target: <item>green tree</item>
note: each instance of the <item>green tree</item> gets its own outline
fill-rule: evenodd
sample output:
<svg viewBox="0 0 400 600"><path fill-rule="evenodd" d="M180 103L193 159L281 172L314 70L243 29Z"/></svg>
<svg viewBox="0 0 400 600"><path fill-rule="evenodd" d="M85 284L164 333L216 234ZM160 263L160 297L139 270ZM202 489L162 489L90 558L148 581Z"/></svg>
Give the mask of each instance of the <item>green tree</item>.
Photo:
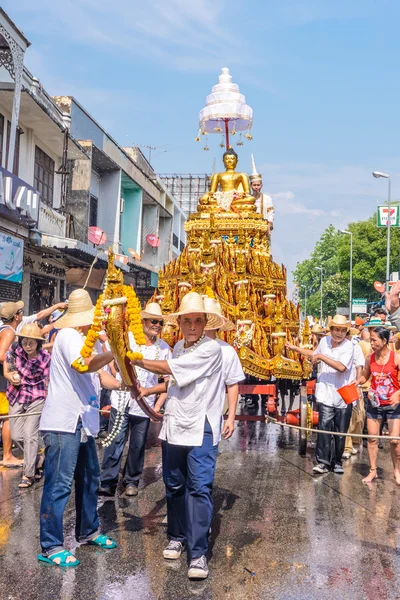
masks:
<svg viewBox="0 0 400 600"><path fill-rule="evenodd" d="M337 306L348 306L349 300L350 258L350 236L343 234L330 225L322 234L309 258L297 264L296 268L293 273L294 279L299 286L300 291L301 307L304 311L304 284L307 289L307 313L318 317L320 313L320 271L315 267L322 267L324 271L322 297L323 295L323 317L335 314ZM350 223L347 228L353 235L353 297L364 297L370 302L376 301L380 298L373 286L374 280L385 282L386 264L386 248L387 232L386 228L378 228L376 224L376 214L366 220ZM391 228L391 253L390 258L391 272L400 270L400 230L396 228Z"/></svg>

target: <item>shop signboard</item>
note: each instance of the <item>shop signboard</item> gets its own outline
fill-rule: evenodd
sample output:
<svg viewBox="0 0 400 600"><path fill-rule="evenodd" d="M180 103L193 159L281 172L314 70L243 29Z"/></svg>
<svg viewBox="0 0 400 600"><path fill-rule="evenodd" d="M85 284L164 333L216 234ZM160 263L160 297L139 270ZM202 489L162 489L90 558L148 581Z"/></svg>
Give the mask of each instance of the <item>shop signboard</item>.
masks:
<svg viewBox="0 0 400 600"><path fill-rule="evenodd" d="M377 227L387 227L388 223L388 206L378 206L377 221ZM391 206L390 211L390 223L391 227L400 227L400 207L397 205Z"/></svg>
<svg viewBox="0 0 400 600"><path fill-rule="evenodd" d="M17 283L22 283L23 271L23 257L24 243L22 239L4 233L0 233L0 280L5 280Z"/></svg>
<svg viewBox="0 0 400 600"><path fill-rule="evenodd" d="M18 177L0 167L0 207L9 211L7 215L10 219L16 222L21 222L27 226L36 226L38 221L39 213L39 207L40 195L34 188Z"/></svg>
<svg viewBox="0 0 400 600"><path fill-rule="evenodd" d="M355 314L365 314L368 312L367 307L367 299L365 298L353 298L352 303L352 313Z"/></svg>

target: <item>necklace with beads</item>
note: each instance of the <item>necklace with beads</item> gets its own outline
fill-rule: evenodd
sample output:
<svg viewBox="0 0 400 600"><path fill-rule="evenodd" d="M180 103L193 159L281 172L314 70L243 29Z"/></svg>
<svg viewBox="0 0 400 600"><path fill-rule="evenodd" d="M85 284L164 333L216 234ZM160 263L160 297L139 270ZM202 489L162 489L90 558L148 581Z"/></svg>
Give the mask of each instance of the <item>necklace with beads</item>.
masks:
<svg viewBox="0 0 400 600"><path fill-rule="evenodd" d="M127 391L118 390L117 411L116 417L111 431L102 443L103 447L109 447L120 432L122 427L126 408L126 397ZM151 360L158 360L160 352L160 341L158 337L155 343L151 345L151 347L155 346L155 357ZM153 374L143 369L137 368L140 371L146 372L147 376L145 381L141 382L141 387L146 387L150 376L151 378ZM148 346L140 346L135 342L130 346L134 346L133 351L138 351L144 354L144 350Z"/></svg>
<svg viewBox="0 0 400 600"><path fill-rule="evenodd" d="M184 342L178 349L178 350L177 354L175 358L179 358L181 356L185 353L193 352L198 345L202 342L205 337L205 336L204 332L200 337L193 345L188 348L184 348Z"/></svg>

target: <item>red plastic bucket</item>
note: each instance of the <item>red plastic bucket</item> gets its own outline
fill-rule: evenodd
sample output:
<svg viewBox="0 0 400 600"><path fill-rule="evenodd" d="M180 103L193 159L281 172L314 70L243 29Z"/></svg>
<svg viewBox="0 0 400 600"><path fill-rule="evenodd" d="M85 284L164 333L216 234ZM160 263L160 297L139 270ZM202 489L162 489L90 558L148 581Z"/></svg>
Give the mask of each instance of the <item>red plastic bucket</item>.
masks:
<svg viewBox="0 0 400 600"><path fill-rule="evenodd" d="M351 383L344 386L343 386L337 390L341 397L346 404L350 404L355 401L359 399L359 394L358 389L355 383Z"/></svg>

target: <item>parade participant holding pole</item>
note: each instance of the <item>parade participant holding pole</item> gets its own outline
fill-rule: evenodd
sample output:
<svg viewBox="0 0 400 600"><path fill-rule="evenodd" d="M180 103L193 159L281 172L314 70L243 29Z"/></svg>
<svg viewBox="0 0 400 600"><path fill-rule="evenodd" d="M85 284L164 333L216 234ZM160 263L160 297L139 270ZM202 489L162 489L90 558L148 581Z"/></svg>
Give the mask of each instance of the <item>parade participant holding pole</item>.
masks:
<svg viewBox="0 0 400 600"><path fill-rule="evenodd" d="M211 328L208 324L205 329L206 336L217 341L221 347L222 353L223 387L221 391L221 415L224 407L225 396L227 395L228 403L228 415L222 430L222 435L224 439L228 439L232 436L234 429L235 418L239 392L239 382L243 381L245 377L240 361L236 352L232 346L222 340L217 338L218 331L229 331L235 329L235 325L222 315L221 307L219 303L216 299L204 296L204 302L207 314L213 314L220 317L224 320L224 324L218 328Z"/></svg>
<svg viewBox="0 0 400 600"><path fill-rule="evenodd" d="M78 542L108 549L113 549L117 545L112 539L99 533L99 522L97 506L100 472L94 437L99 431L99 414L98 403L100 388L97 372L114 359L111 352L102 353L99 343L99 353L91 356L100 330L100 307L94 307L87 291L79 288L70 294L67 313L56 322L56 327L61 330L57 336L53 347L48 394L41 418L40 427L45 446L45 478L40 513L40 541L43 553L38 556L40 561L63 567L75 567L80 563L71 552L64 549L63 524L63 514L75 480L76 529L75 534Z"/></svg>
<svg viewBox="0 0 400 600"><path fill-rule="evenodd" d="M116 417L119 393L125 394L124 403L126 408L122 425L117 435L105 450L102 465L100 494L108 496L114 495L118 482L118 478L121 466L123 451L128 431L130 429L129 448L124 470L123 482L126 496L137 496L139 480L143 471L145 447L150 422L150 418L144 413L136 401L131 398L130 391L123 391L124 387L119 372L115 377L104 370L100 375L101 382L104 387L112 390L111 397L111 411L109 428L111 432ZM159 303L149 303L140 314L147 345L138 347L134 340L133 335L129 331L129 341L132 351L140 351L145 358L153 360L166 360L172 357L168 344L159 338L164 323L164 319ZM152 387L158 384L158 378L157 374L138 368L137 375L140 383L142 396L146 397L147 404L153 409L156 399L156 393L148 393ZM166 397L165 392L159 398L161 404Z"/></svg>
<svg viewBox="0 0 400 600"><path fill-rule="evenodd" d="M208 576L207 557L209 531L213 512L212 491L221 425L221 390L223 386L222 353L220 344L204 335L206 325L215 330L223 325L223 318L207 313L202 296L191 291L183 297L178 312L168 316L168 321L178 324L184 338L175 345L172 359L161 361L144 360L134 361L135 365L153 372L170 376L164 417L160 437L163 441L163 476L166 487L168 520L168 534L170 541L163 554L166 559L178 559L186 544L190 561L188 573L189 578L204 578Z"/></svg>

